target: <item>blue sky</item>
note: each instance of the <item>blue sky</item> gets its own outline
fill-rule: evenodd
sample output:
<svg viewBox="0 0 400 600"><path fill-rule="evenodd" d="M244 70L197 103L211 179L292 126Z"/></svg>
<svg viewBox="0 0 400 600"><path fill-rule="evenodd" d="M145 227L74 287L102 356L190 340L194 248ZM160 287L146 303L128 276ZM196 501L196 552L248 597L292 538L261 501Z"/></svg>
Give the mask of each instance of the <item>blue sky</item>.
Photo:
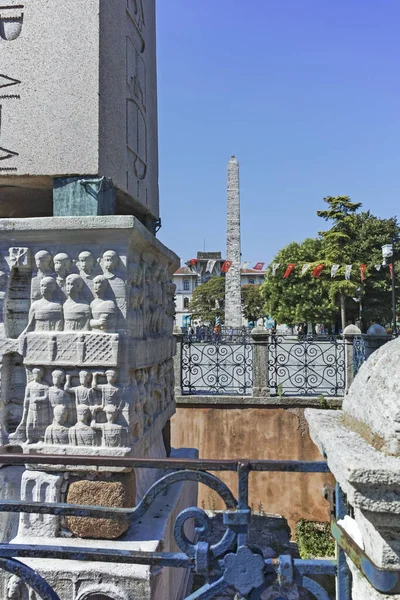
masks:
<svg viewBox="0 0 400 600"><path fill-rule="evenodd" d="M205 247L209 251L225 249L226 166L232 153L240 162L242 256L244 261L269 263L277 251L291 241L315 235L326 224L314 214L323 206L323 196L346 194L380 217L397 215L400 198L400 38L399 34L400 0L158 0L157 15L160 190L160 206L163 226L157 237L186 261Z"/></svg>

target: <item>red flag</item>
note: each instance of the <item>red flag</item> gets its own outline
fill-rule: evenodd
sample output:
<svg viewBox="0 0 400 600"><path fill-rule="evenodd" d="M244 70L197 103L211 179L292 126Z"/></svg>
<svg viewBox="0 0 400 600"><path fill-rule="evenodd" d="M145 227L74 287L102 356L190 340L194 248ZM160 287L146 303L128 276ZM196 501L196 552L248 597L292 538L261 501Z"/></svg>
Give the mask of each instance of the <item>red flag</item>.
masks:
<svg viewBox="0 0 400 600"><path fill-rule="evenodd" d="M295 264L293 263L289 263L291 264L288 264L287 268L284 274L283 278L288 278L291 272L295 266Z"/></svg>
<svg viewBox="0 0 400 600"><path fill-rule="evenodd" d="M361 281L364 282L365 280L365 276L366 264L362 264L360 265L360 269Z"/></svg>
<svg viewBox="0 0 400 600"><path fill-rule="evenodd" d="M193 259L188 260L185 264L190 267L193 266L195 266L197 264L198 260L197 258L193 258Z"/></svg>
<svg viewBox="0 0 400 600"><path fill-rule="evenodd" d="M393 274L393 266L391 262L388 266L389 266L390 275L392 278Z"/></svg>
<svg viewBox="0 0 400 600"><path fill-rule="evenodd" d="M318 278L320 275L324 267L324 264L320 264L313 268L312 274L313 276Z"/></svg>
<svg viewBox="0 0 400 600"><path fill-rule="evenodd" d="M263 262L258 262L253 268L253 270L257 270L262 271L263 268L265 263Z"/></svg>
<svg viewBox="0 0 400 600"><path fill-rule="evenodd" d="M221 268L221 272L227 273L229 270L232 264L232 261L224 261Z"/></svg>

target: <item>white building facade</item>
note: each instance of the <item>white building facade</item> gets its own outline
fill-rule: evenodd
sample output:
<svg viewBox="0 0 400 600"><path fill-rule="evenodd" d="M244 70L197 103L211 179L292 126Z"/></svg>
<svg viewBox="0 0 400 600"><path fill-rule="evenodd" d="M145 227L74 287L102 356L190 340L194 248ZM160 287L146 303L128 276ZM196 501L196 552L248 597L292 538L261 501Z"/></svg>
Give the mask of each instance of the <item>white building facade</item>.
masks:
<svg viewBox="0 0 400 600"><path fill-rule="evenodd" d="M175 306L176 310L175 321L175 325L179 327L196 326L201 323L196 319L192 319L192 315L190 309L190 304L193 293L197 286L205 282L212 276L221 276L221 268L224 261L221 257L221 252L199 252L197 255L197 263L193 270L187 266L180 267L173 275L173 282L176 286L175 299ZM241 285L259 285L264 282L265 276L265 271L241 268ZM243 316L242 323L245 326L249 325L247 321ZM207 266L212 268L212 274L207 270Z"/></svg>

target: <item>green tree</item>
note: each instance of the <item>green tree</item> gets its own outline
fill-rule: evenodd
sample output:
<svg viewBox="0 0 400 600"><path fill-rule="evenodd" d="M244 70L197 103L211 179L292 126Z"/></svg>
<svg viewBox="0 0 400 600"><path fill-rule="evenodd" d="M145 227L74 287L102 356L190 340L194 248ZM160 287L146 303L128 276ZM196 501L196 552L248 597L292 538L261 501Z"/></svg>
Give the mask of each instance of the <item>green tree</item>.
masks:
<svg viewBox="0 0 400 600"><path fill-rule="evenodd" d="M317 211L317 215L327 221L333 222L332 226L329 230L320 232L319 233L324 243L324 249L325 263L332 264L352 264L354 258L352 241L355 233L355 213L363 205L360 203L353 203L348 196L340 196L336 197L328 196L323 199L329 205L328 209ZM339 277L332 280L329 291L332 300L340 299L340 306L342 329L346 327L346 297L354 297L357 287L356 282Z"/></svg>
<svg viewBox="0 0 400 600"><path fill-rule="evenodd" d="M382 264L381 247L393 239L398 240L400 230L396 218L381 219L368 212L353 213L350 220L346 220L347 242L342 254L342 263L337 253L332 252L333 260L326 258L326 241L322 236L316 239L310 238L301 243L293 242L278 252L273 261L282 265L274 278L270 272L261 289L262 296L265 302L265 312L270 314L279 322L291 325L309 321L328 325L338 320L340 316L340 282L344 282L347 293L345 297L346 314L354 323L359 314L359 304L353 300L361 295L363 320L365 327L375 320L384 324L391 321L391 282L388 267L382 267L378 270L373 266ZM314 278L311 273L313 267L320 263L324 263L325 267L319 278ZM282 279L283 271L289 263L296 263L295 267L288 279ZM350 281L344 280L345 264L353 264ZM342 264L336 276L332 279L330 271L333 264ZM360 264L366 264L365 281L361 283ZM311 263L310 268L304 276L300 275L303 263ZM400 277L400 264L395 264L395 273ZM343 235L337 237L343 240Z"/></svg>
<svg viewBox="0 0 400 600"><path fill-rule="evenodd" d="M384 244L391 243L392 238L398 242L400 229L396 218L381 219L366 211L355 215L354 226L355 230L352 242L354 256L358 263L367 265L365 282L360 286L360 276L356 269L356 276L358 280L358 284L362 289L363 320L365 325L375 321L385 324L391 321L392 310L391 289L391 280L388 266L382 267L378 270L373 266L382 264L382 253L381 249ZM400 274L399 265L396 260L395 267L396 279ZM352 300L347 304L352 305Z"/></svg>
<svg viewBox="0 0 400 600"><path fill-rule="evenodd" d="M248 284L241 287L242 310L243 315L249 322L255 322L266 315L263 298L260 292L260 285Z"/></svg>
<svg viewBox="0 0 400 600"><path fill-rule="evenodd" d="M225 289L225 277L216 276L209 279L207 282L200 285L194 290L190 304L190 309L194 318L200 318L205 323L215 324L216 317L220 317L222 323L224 319Z"/></svg>
<svg viewBox="0 0 400 600"><path fill-rule="evenodd" d="M261 294L264 301L265 314L270 314L277 322L291 325L309 322L329 324L336 321L337 309L329 294L329 284L323 277L317 278L311 276L312 268L322 261L317 259L323 254L323 247L322 240L317 238L308 238L301 243L293 242L278 252L274 259L273 263L279 263L281 267L280 272L273 276L270 269L266 280L261 287ZM287 279L283 279L282 272L289 263L295 263L295 267ZM302 265L310 262L310 269L302 276Z"/></svg>

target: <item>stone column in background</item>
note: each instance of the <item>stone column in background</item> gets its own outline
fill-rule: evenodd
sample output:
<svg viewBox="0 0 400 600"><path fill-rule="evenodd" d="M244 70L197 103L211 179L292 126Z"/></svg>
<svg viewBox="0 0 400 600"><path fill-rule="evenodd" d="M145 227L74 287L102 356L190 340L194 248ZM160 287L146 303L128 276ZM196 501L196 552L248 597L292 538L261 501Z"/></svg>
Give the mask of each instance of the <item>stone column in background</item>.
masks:
<svg viewBox="0 0 400 600"><path fill-rule="evenodd" d="M240 278L241 256L240 229L240 202L239 179L239 164L235 156L232 156L228 163L227 198L227 219L226 242L226 261L232 261L231 267L226 274L225 281L225 326L229 327L238 328L242 326L241 295L241 283Z"/></svg>

